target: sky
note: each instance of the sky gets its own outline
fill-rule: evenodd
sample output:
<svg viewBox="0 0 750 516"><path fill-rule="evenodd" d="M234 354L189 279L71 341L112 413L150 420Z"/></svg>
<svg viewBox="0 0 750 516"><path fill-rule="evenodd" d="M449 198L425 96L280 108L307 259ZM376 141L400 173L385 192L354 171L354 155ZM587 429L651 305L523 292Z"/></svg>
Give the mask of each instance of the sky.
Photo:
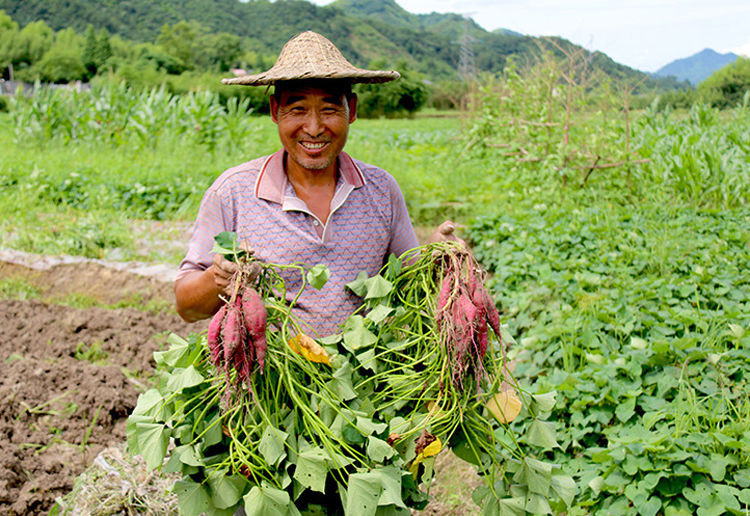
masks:
<svg viewBox="0 0 750 516"><path fill-rule="evenodd" d="M616 0L396 0L401 7L412 13L449 12L469 15L486 30L505 28L532 36L555 35L561 36L590 50L602 51L616 61L640 70L652 72L674 60L690 56L708 47L720 53L729 52L750 56L750 0ZM311 0L318 5L327 5L332 0Z"/></svg>

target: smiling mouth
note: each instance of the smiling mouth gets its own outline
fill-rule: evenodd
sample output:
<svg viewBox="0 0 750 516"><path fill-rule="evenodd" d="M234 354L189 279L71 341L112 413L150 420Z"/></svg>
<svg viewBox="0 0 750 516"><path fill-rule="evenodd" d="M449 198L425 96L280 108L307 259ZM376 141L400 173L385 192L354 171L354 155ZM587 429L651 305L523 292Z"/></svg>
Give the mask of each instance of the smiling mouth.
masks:
<svg viewBox="0 0 750 516"><path fill-rule="evenodd" d="M301 145L305 148L311 150L318 150L324 147L327 143L328 142L307 142L301 141L300 144Z"/></svg>

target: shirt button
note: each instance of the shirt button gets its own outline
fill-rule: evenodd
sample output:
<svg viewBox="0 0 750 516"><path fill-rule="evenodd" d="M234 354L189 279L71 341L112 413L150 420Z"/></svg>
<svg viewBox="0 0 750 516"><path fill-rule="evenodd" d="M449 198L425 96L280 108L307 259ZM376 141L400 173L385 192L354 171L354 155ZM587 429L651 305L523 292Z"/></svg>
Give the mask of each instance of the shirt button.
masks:
<svg viewBox="0 0 750 516"><path fill-rule="evenodd" d="M314 220L313 223L314 227L315 225L316 227L320 225L319 221L318 220Z"/></svg>

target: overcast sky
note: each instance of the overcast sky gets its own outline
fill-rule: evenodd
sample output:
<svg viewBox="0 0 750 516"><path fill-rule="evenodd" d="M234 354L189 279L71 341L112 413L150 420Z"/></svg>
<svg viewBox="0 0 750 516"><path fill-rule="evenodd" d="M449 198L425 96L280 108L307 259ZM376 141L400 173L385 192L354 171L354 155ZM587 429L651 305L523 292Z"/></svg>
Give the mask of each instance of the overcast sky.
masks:
<svg viewBox="0 0 750 516"><path fill-rule="evenodd" d="M732 51L739 54L750 55L750 0L616 0L395 0L406 10L413 13L450 12L470 15L485 29L507 28L527 35L559 35L590 50L600 50L619 62L644 71L654 71L673 60L689 56L706 48L722 52ZM328 4L332 0L311 0L320 5Z"/></svg>

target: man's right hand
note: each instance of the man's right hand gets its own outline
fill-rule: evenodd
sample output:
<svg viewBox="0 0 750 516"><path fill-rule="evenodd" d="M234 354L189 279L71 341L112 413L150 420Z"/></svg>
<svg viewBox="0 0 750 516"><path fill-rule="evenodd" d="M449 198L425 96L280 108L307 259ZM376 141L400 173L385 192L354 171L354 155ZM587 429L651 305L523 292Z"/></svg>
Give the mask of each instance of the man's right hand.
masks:
<svg viewBox="0 0 750 516"><path fill-rule="evenodd" d="M214 255L212 267L213 271L214 281L219 292L228 298L233 294L232 289L232 279L238 269L237 264L224 258L221 254ZM253 282L257 277L260 272L260 265L254 261L249 266L249 273L248 281ZM248 256L252 256L254 252L250 247L243 243L239 247L247 252Z"/></svg>
<svg viewBox="0 0 750 516"><path fill-rule="evenodd" d="M177 313L188 322L192 322L211 317L217 312L226 299L230 298L232 294L232 279L237 270L237 264L228 260L218 253L213 258L211 266L201 272L197 270L189 273L177 280L174 287ZM261 269L258 263L252 262L250 268L250 277L246 279L251 282L255 280ZM253 250L244 243L240 247L252 256Z"/></svg>

